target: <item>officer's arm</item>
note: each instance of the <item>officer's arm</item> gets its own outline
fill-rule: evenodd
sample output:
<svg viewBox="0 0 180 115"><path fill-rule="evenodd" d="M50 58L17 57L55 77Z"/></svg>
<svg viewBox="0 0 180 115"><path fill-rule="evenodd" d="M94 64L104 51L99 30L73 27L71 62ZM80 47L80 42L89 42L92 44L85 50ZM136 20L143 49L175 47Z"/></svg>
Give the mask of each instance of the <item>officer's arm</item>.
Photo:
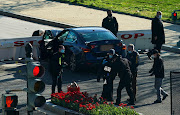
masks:
<svg viewBox="0 0 180 115"><path fill-rule="evenodd" d="M106 28L105 18L104 20L103 18L102 27Z"/></svg>
<svg viewBox="0 0 180 115"><path fill-rule="evenodd" d="M158 69L157 67L158 72L162 71L164 64L163 65L163 60L161 59L159 60Z"/></svg>
<svg viewBox="0 0 180 115"><path fill-rule="evenodd" d="M115 17L114 18L115 22L115 26L117 33L118 31L119 26L117 21Z"/></svg>
<svg viewBox="0 0 180 115"><path fill-rule="evenodd" d="M157 36L157 27L155 26L157 26L154 20L152 22L152 33L153 37Z"/></svg>
<svg viewBox="0 0 180 115"><path fill-rule="evenodd" d="M155 66L153 63L153 66L151 70L148 72L154 74L154 70Z"/></svg>
<svg viewBox="0 0 180 115"><path fill-rule="evenodd" d="M65 54L62 54L61 58L62 60L62 65L63 67L67 67L68 65L65 59Z"/></svg>
<svg viewBox="0 0 180 115"><path fill-rule="evenodd" d="M140 58L139 57L139 53L137 51L136 56L136 60L135 64L136 62L136 67L140 66L139 65L139 62Z"/></svg>

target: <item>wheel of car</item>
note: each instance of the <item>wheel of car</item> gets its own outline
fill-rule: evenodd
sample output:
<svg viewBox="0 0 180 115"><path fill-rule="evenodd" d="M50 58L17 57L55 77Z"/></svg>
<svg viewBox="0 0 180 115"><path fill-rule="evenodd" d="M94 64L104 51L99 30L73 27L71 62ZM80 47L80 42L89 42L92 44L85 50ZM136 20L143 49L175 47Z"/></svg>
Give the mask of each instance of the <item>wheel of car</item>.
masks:
<svg viewBox="0 0 180 115"><path fill-rule="evenodd" d="M76 72L78 70L77 67L78 66L77 63L76 57L73 53L73 55L71 55L70 60L70 69L72 72Z"/></svg>

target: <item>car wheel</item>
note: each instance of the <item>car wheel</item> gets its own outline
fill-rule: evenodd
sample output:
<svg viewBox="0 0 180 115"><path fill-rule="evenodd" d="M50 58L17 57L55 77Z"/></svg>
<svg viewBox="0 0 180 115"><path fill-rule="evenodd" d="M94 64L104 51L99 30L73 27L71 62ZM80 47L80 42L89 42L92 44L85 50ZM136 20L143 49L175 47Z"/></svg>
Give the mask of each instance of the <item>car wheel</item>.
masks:
<svg viewBox="0 0 180 115"><path fill-rule="evenodd" d="M76 72L77 70L77 63L76 56L75 55L71 55L70 60L70 69L72 72Z"/></svg>

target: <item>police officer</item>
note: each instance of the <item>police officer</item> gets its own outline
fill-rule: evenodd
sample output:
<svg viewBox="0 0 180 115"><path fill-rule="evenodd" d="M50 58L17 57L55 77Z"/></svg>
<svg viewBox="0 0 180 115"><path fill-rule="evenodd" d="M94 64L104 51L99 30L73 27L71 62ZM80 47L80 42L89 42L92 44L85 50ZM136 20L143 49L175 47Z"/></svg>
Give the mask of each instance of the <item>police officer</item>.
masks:
<svg viewBox="0 0 180 115"><path fill-rule="evenodd" d="M160 54L161 50L162 44L165 44L165 36L164 27L162 21L161 22L162 16L162 12L160 11L159 10L156 14L155 18L152 20L152 24L151 28L152 34L152 39L151 41L153 45L154 43L154 49L158 50ZM150 60L151 58L152 60L151 56L153 51L148 52L147 54Z"/></svg>
<svg viewBox="0 0 180 115"><path fill-rule="evenodd" d="M39 29L41 30L37 30L33 32L32 36L43 36L45 32L43 29Z"/></svg>
<svg viewBox="0 0 180 115"><path fill-rule="evenodd" d="M126 57L130 62L130 66L132 74L132 85L135 101L136 99L136 94L137 88L136 90L136 85L137 79L136 81L137 75L138 68L137 68L139 64L139 53L134 50L134 45L133 44L129 44L128 47L128 52Z"/></svg>
<svg viewBox="0 0 180 115"><path fill-rule="evenodd" d="M112 69L114 65L115 61L116 63L116 58L117 60L119 56L116 54L114 49L111 49L108 55L108 58L104 59L103 62L103 67L104 67L103 69L104 73L103 71L104 77L103 75L104 82L102 96L100 97L102 97L108 101L113 101L113 81L117 75L117 72Z"/></svg>
<svg viewBox="0 0 180 115"><path fill-rule="evenodd" d="M116 36L117 36L118 28L118 23L115 17L112 16L112 10L108 10L107 13L108 16L107 17L103 19L102 26L103 27L109 30Z"/></svg>
<svg viewBox="0 0 180 115"><path fill-rule="evenodd" d="M62 90L62 75L63 71L64 61L65 56L64 55L65 51L65 47L63 45L59 45L58 52L54 53L50 59L50 67L49 65L50 69L50 72L52 76L52 94L55 93L55 88L57 84L58 87L58 92L61 92Z"/></svg>
<svg viewBox="0 0 180 115"><path fill-rule="evenodd" d="M151 77L153 75L155 75L155 86L154 84L156 91L157 89L157 100L153 102L156 103L161 103L163 99L164 101L168 95L162 88L162 86L161 88L164 76L164 66L162 58L160 56L160 52L159 54L158 50L154 50L153 53L154 59L154 63L152 69L148 72L151 73ZM161 98L161 93L163 96L163 98Z"/></svg>
<svg viewBox="0 0 180 115"><path fill-rule="evenodd" d="M120 78L119 87L118 85L117 94L116 105L119 105L121 101L121 92L124 87L125 87L129 97L130 97L129 102L128 104L130 105L134 105L134 95L132 89L132 74L130 69L129 62L126 58L122 58L121 55L116 62L113 69L117 69L115 70L117 71Z"/></svg>

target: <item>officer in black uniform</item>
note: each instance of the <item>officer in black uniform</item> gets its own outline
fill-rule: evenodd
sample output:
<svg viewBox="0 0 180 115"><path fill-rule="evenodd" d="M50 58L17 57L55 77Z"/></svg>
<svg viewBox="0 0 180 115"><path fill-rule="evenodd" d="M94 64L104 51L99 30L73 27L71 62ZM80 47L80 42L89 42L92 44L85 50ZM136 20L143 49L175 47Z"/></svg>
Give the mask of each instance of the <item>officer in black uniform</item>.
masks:
<svg viewBox="0 0 180 115"><path fill-rule="evenodd" d="M165 36L164 27L162 21L161 22L162 16L162 12L160 11L158 11L155 17L152 21L151 32L152 30L152 39L151 41L153 45L154 43L154 48L156 51L157 49L160 54L161 52L161 48L164 43L165 45ZM151 58L152 60L151 56L153 52L153 50L152 50L147 53L147 54L150 60Z"/></svg>
<svg viewBox="0 0 180 115"><path fill-rule="evenodd" d="M116 58L117 60L119 56L117 55L116 54L114 49L111 49L108 55L108 58L104 59L103 62L103 76L104 82L102 96L100 97L102 97L108 101L113 101L113 81L117 75L117 72L112 69L115 62L116 62Z"/></svg>
<svg viewBox="0 0 180 115"><path fill-rule="evenodd" d="M50 59L50 64L49 68L50 67L49 69L52 76L52 82L53 80L52 85L52 94L55 93L55 88L57 84L58 87L58 92L61 92L62 90L62 76L64 64L64 62L65 54L64 56L65 51L65 47L63 45L59 45L58 52L54 53Z"/></svg>
<svg viewBox="0 0 180 115"><path fill-rule="evenodd" d="M128 47L128 52L126 57L130 62L130 66L132 74L132 84L133 92L135 97L134 97L136 101L136 94L137 88L136 87L137 79L136 81L137 76L138 68L137 68L139 64L139 53L138 52L134 50L134 45L133 44L129 44Z"/></svg>
<svg viewBox="0 0 180 115"><path fill-rule="evenodd" d="M118 28L118 23L115 17L112 16L112 11L110 10L108 10L107 13L108 16L107 17L103 19L102 26L103 27L109 30L116 36L117 36Z"/></svg>
<svg viewBox="0 0 180 115"><path fill-rule="evenodd" d="M119 87L118 85L117 94L116 105L119 105L121 101L121 92L124 87L125 87L127 92L130 97L129 102L128 104L130 105L134 105L134 95L132 89L132 74L130 69L129 62L126 58L122 58L121 55L116 61L114 64L114 68L111 68L118 72L118 74L120 78Z"/></svg>

